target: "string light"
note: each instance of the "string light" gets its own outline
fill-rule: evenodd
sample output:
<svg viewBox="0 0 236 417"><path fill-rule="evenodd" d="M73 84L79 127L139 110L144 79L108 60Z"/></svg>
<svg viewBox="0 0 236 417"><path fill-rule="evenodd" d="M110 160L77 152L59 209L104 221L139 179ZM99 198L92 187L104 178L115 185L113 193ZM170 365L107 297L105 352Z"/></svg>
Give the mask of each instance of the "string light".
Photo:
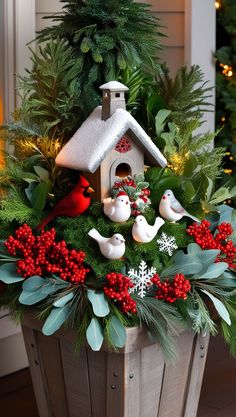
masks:
<svg viewBox="0 0 236 417"><path fill-rule="evenodd" d="M223 124L226 120L227 119L223 116L221 119L221 121Z"/></svg>
<svg viewBox="0 0 236 417"><path fill-rule="evenodd" d="M183 174L185 165L187 160L189 159L190 153L189 151L184 151L181 153L177 153L177 152L174 154L169 158L170 162L168 165L168 167L172 169L177 175L179 175Z"/></svg>
<svg viewBox="0 0 236 417"><path fill-rule="evenodd" d="M233 76L233 70L232 66L230 66L226 64L220 63L220 67L224 68L222 70L222 75L223 73L226 77L230 77L229 78Z"/></svg>
<svg viewBox="0 0 236 417"><path fill-rule="evenodd" d="M221 2L219 1L215 1L215 7L217 10L221 8Z"/></svg>
<svg viewBox="0 0 236 417"><path fill-rule="evenodd" d="M231 175L233 171L231 170L233 169L224 169L224 173L228 175Z"/></svg>

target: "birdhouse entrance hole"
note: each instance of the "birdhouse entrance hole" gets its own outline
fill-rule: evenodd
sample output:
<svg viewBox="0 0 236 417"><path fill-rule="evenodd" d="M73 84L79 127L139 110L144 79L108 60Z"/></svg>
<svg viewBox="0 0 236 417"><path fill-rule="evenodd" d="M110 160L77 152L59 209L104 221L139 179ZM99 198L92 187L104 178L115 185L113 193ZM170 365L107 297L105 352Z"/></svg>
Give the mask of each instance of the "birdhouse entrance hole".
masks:
<svg viewBox="0 0 236 417"><path fill-rule="evenodd" d="M116 168L115 174L117 177L124 178L130 175L131 175L131 167L126 163L123 163L119 164Z"/></svg>

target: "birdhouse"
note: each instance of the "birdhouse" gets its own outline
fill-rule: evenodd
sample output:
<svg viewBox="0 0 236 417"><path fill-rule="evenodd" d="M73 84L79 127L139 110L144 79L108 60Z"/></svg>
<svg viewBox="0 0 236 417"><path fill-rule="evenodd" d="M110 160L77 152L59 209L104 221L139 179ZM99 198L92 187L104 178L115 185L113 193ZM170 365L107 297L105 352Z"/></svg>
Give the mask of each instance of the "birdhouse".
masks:
<svg viewBox="0 0 236 417"><path fill-rule="evenodd" d="M126 109L125 98L125 93L128 89L126 86L116 81L112 81L105 84L100 87L103 93L102 106L98 106L85 121L63 148L58 155L56 159L56 164L63 167L74 169L81 171L88 180L95 191L95 199L102 200L110 194L115 181L123 179L129 175L133 176L144 172L144 165L165 167L167 162L165 158L142 128Z"/></svg>

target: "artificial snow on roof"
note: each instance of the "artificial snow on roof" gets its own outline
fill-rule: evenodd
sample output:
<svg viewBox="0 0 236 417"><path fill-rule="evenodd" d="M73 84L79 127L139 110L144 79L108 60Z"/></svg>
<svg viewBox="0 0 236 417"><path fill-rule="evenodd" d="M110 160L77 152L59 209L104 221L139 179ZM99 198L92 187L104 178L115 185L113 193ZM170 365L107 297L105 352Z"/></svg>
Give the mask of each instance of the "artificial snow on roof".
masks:
<svg viewBox="0 0 236 417"><path fill-rule="evenodd" d="M119 91L128 91L129 89L128 87L121 83L116 81L111 81L99 87L102 90Z"/></svg>
<svg viewBox="0 0 236 417"><path fill-rule="evenodd" d="M114 148L121 138L128 130L132 132L132 137L134 136L136 142L141 146L149 161L162 167L166 166L167 162L165 158L142 128L132 116L125 109L117 109L111 117L105 121L101 120L101 115L102 107L98 106L91 114L62 149L56 159L56 163L61 166L88 172L94 173L101 164L105 158Z"/></svg>

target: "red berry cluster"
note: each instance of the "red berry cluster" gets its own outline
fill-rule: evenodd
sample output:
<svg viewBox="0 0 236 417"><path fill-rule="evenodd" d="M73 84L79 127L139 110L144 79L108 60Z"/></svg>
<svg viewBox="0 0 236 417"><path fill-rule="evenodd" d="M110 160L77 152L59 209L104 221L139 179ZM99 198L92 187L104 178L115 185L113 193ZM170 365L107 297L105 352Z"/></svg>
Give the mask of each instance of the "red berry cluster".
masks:
<svg viewBox="0 0 236 417"><path fill-rule="evenodd" d="M130 195L129 194L127 190L127 187L132 187L135 189L137 188L137 184L135 183L135 179L128 177L121 181L117 181L115 182L113 187L115 191L126 191L129 196L129 198L131 202L131 214L135 216L137 216L141 214L140 208L138 203L137 201L138 199L142 200L144 204L150 204L150 200L149 199L150 193L151 193L149 189L145 188L142 189L139 195L137 195L135 199Z"/></svg>
<svg viewBox="0 0 236 417"><path fill-rule="evenodd" d="M231 240L227 238L234 232L230 223L222 222L217 228L217 232L214 237L210 229L211 224L208 220L203 220L200 224L195 223L187 228L186 231L189 235L193 237L195 241L202 249L206 250L213 249L217 249L221 251L216 260L216 262L227 262L230 268L236 268L236 248Z"/></svg>
<svg viewBox="0 0 236 417"><path fill-rule="evenodd" d="M36 275L43 276L53 273L58 275L61 279L75 283L84 283L86 275L90 270L83 265L86 254L82 251L73 250L68 249L65 241L55 242L56 234L55 228L48 231L42 231L40 236L34 236L31 228L26 224L25 224L15 231L15 237L10 235L5 244L6 248L11 255L22 258L17 261L17 272L25 278Z"/></svg>
<svg viewBox="0 0 236 417"><path fill-rule="evenodd" d="M136 313L136 302L132 298L129 293L129 288L132 288L134 285L131 280L131 279L124 275L119 273L112 272L106 275L106 280L108 281L107 285L103 289L106 296L116 302L123 313Z"/></svg>
<svg viewBox="0 0 236 417"><path fill-rule="evenodd" d="M155 298L163 300L168 302L171 303L175 302L177 299L182 299L186 300L187 296L187 294L191 289L190 281L186 279L184 275L182 274L176 274L174 277L172 282L171 283L169 278L166 278L165 281L161 281L159 275L155 274L151 280L153 284L157 285L157 289L155 294Z"/></svg>

